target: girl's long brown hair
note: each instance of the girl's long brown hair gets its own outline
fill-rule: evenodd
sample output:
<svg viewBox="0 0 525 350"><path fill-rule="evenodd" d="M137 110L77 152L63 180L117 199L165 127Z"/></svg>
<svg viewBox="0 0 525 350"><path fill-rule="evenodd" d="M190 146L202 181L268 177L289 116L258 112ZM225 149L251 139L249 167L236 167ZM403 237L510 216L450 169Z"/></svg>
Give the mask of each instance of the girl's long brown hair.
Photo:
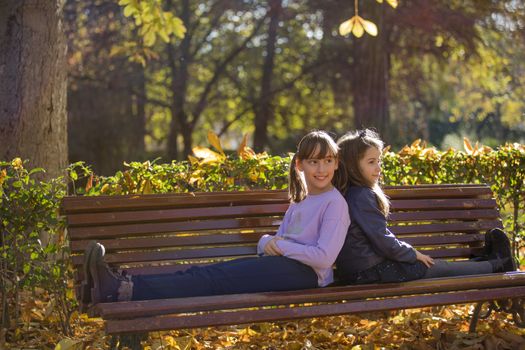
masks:
<svg viewBox="0 0 525 350"><path fill-rule="evenodd" d="M335 141L325 131L312 131L303 137L300 141L297 147L297 151L292 158L290 165L289 178L289 196L291 201L296 202L300 202L306 197L307 191L306 185L300 174L296 168L296 163L302 160L315 158L320 159L325 157L328 155L332 155L338 162L338 147ZM340 190L346 185L346 172L341 169L341 164L339 164L339 168L336 172L332 181L335 187Z"/></svg>
<svg viewBox="0 0 525 350"><path fill-rule="evenodd" d="M339 154L340 162L346 167L347 181L347 185L362 186L367 187L372 189L376 196L380 210L386 217L390 209L390 204L388 199L381 188L377 183L369 183L363 176L359 168L359 161L363 158L365 153L370 147L376 147L381 153L384 147L383 142L375 131L368 129L364 129L353 132L349 132L340 138L337 143L339 147ZM347 187L342 190L346 191Z"/></svg>

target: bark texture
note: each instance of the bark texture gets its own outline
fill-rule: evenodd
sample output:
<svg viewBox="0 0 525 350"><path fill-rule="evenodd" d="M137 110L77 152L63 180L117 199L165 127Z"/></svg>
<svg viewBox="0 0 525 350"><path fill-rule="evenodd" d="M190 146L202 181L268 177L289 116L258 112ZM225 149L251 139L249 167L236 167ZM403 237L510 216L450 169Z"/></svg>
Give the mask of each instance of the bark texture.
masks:
<svg viewBox="0 0 525 350"><path fill-rule="evenodd" d="M389 56L388 34L391 29L385 19L385 6L379 6L375 3L370 2L364 5L366 12L373 22L377 24L379 28L379 33L377 37L372 37L367 34L362 38L354 40L353 51L353 67L352 82L354 115L355 117L354 124L356 128L372 127L378 130L384 139L388 140L389 136L389 120L390 122L388 95L389 97L388 86L390 65Z"/></svg>
<svg viewBox="0 0 525 350"><path fill-rule="evenodd" d="M65 60L66 50L62 16L63 0L2 0L0 4L0 159L7 160L17 157L30 160L30 167L43 167L48 171L44 176L48 178L58 176L67 163L67 125L66 110L67 76Z"/></svg>

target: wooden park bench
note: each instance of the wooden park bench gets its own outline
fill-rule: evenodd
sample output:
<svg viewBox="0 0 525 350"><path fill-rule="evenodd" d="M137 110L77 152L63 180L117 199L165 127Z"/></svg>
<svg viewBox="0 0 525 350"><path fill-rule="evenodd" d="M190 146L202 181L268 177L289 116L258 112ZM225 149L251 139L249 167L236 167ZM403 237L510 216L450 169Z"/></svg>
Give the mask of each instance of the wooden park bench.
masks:
<svg viewBox="0 0 525 350"><path fill-rule="evenodd" d="M82 280L83 251L90 240L97 240L106 246L106 260L110 265L126 270L131 274L152 274L185 269L191 264L206 264L226 259L256 255L256 242L262 234L275 232L288 205L287 193L283 191L248 191L244 192L230 192L82 197L74 196L64 198L61 211L66 217L73 263L76 268L77 292ZM146 333L151 331L272 321L454 304L478 303L470 327L474 331L482 303L489 302L484 311L496 309L510 312L519 326L525 326L522 298L525 294L525 272L518 271L456 278L445 278L379 285L335 286L316 289L156 300L106 303L95 305L89 312L104 318L108 334ZM499 211L490 188L485 185L419 185L411 186L387 187L386 192L392 203L392 212L389 218L390 227L395 234L435 258L454 259L467 259L480 254L483 248L485 231L502 226Z"/></svg>

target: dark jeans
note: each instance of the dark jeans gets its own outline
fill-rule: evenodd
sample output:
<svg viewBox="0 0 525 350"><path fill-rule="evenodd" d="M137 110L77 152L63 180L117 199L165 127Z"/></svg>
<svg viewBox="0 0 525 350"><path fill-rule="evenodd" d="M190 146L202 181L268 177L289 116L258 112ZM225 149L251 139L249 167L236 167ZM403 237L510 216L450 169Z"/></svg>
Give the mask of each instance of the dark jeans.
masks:
<svg viewBox="0 0 525 350"><path fill-rule="evenodd" d="M380 263L346 278L341 282L349 284L385 283L398 282L402 282L419 279L425 275L427 268L424 264L418 261L414 264L394 261L390 260L386 260Z"/></svg>
<svg viewBox="0 0 525 350"><path fill-rule="evenodd" d="M436 259L434 265L427 270L423 278L450 277L456 276L471 275L491 273L493 272L492 264L488 261L450 261L440 260Z"/></svg>
<svg viewBox="0 0 525 350"><path fill-rule="evenodd" d="M494 269L489 261L448 261L435 259L434 264L431 268L427 268L422 262L418 261L415 264L386 260L370 268L355 274L348 279L345 283L354 284L401 282L426 278L448 277L491 273Z"/></svg>
<svg viewBox="0 0 525 350"><path fill-rule="evenodd" d="M427 270L427 267L422 262L418 261L414 264L390 260L386 260L374 266L357 274L356 279L354 283L362 284L363 283L378 283L401 282L416 280L422 278Z"/></svg>
<svg viewBox="0 0 525 350"><path fill-rule="evenodd" d="M313 288L318 287L318 280L317 275L311 267L295 260L280 256L263 256L265 257L242 258L205 266L195 266L183 271L173 273L150 275L132 276L133 288L133 295L132 300L143 300L184 297L272 291L280 291Z"/></svg>

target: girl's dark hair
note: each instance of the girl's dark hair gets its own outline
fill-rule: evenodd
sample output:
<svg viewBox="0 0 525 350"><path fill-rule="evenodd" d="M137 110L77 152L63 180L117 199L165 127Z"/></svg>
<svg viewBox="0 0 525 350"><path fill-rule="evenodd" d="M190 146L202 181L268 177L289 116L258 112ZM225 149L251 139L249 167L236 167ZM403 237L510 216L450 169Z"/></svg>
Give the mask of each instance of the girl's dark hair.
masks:
<svg viewBox="0 0 525 350"><path fill-rule="evenodd" d="M339 158L341 163L344 164L347 176L347 185L364 186L372 189L376 195L378 203L380 209L386 217L389 213L390 205L389 201L380 186L376 183L369 183L363 176L359 167L359 161L363 158L365 153L370 147L376 147L381 153L384 147L383 142L375 131L368 129L364 129L344 134L337 142L339 149ZM345 187L342 191L346 191Z"/></svg>
<svg viewBox="0 0 525 350"><path fill-rule="evenodd" d="M298 144L296 152L292 158L290 165L289 178L289 196L291 201L296 202L302 201L306 196L307 192L306 185L301 175L296 168L296 162L307 159L320 159L326 157L327 155L331 155L338 159L338 147L335 141L325 131L312 131L303 137ZM332 182L339 190L346 185L346 171L337 171Z"/></svg>

